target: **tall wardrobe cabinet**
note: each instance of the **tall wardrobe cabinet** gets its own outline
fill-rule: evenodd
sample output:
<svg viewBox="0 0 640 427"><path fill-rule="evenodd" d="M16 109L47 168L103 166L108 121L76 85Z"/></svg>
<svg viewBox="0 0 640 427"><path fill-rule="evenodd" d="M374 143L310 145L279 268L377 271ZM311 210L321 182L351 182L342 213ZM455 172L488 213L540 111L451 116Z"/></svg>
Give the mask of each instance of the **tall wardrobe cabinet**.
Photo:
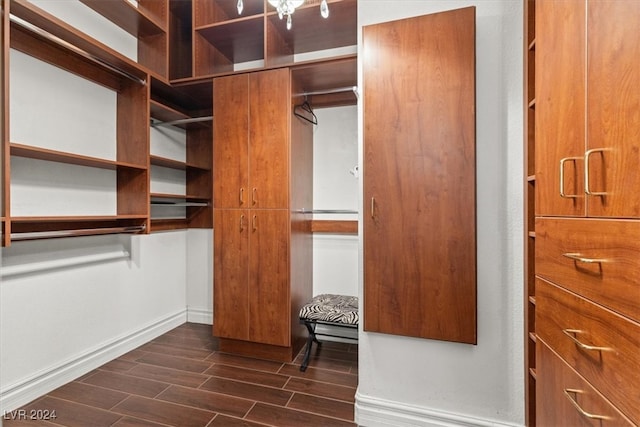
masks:
<svg viewBox="0 0 640 427"><path fill-rule="evenodd" d="M241 354L251 354L282 361L290 361L301 346L303 333L297 320L298 311L311 295L312 286L310 221L304 221L304 212L312 209L312 128L292 115L292 82L290 70L285 68L223 77L214 80L214 335L220 337L221 350Z"/></svg>
<svg viewBox="0 0 640 427"><path fill-rule="evenodd" d="M536 24L535 215L535 332L537 337L536 354L536 420L539 425L640 425L640 256L640 176L637 171L640 158L640 38L638 32L640 17L640 3L636 1L578 0L566 1L536 0Z"/></svg>

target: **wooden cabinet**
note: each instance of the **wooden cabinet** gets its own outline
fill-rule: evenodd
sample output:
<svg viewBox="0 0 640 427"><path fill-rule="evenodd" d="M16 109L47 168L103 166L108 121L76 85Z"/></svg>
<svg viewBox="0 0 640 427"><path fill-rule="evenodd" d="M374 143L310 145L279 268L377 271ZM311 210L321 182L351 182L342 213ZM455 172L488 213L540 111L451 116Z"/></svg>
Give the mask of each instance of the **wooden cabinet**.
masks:
<svg viewBox="0 0 640 427"><path fill-rule="evenodd" d="M536 0L535 193L535 283L537 355L536 421L549 425L575 420L571 425L581 425L589 420L600 425L640 425L638 383L640 340L640 292L638 284L639 176L635 170L638 162L640 123L637 119L640 102L640 42L637 36L637 23L640 18L640 4L636 2L611 2L603 0L576 0L570 1ZM568 386L559 366L565 366L579 377L580 386ZM558 394L558 389L573 390ZM608 417L591 417L594 413Z"/></svg>
<svg viewBox="0 0 640 427"><path fill-rule="evenodd" d="M363 28L364 46L363 72L364 83L364 330L370 331L469 343L476 343L476 228L475 205L475 8L457 10L370 26Z"/></svg>
<svg viewBox="0 0 640 427"><path fill-rule="evenodd" d="M277 69L250 74L221 77L214 81L214 335L221 337L221 350L242 354L258 354L275 360L290 361L300 347L302 334L297 317L298 310L312 294L310 220L298 212L311 210L312 178L312 125L292 117L292 81L289 69Z"/></svg>
<svg viewBox="0 0 640 427"><path fill-rule="evenodd" d="M10 242L10 228L8 219L9 215L9 182L8 169L6 159L10 157L9 150L9 128L8 130L9 113L7 107L9 103L8 94L9 77L8 72L9 49L8 45L9 35L9 4L8 0L0 0L0 6L3 12L0 16L0 101L2 105L0 112L0 246L8 246Z"/></svg>

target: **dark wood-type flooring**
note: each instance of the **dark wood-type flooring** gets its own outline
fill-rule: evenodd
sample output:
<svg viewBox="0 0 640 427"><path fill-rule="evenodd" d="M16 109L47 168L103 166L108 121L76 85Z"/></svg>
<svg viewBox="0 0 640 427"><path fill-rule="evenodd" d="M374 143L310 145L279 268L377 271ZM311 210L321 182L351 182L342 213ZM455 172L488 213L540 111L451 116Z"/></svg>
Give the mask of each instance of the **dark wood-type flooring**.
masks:
<svg viewBox="0 0 640 427"><path fill-rule="evenodd" d="M114 426L118 427L181 426L235 427L240 426L279 426L306 427L353 426L354 398L357 385L357 344L325 342L313 356L306 372L299 372L300 355L290 364L237 356L219 352L216 339L211 337L211 326L187 323L24 406L4 416L4 427L65 425L83 427ZM53 410L57 418L50 420L12 420L6 418L44 417Z"/></svg>

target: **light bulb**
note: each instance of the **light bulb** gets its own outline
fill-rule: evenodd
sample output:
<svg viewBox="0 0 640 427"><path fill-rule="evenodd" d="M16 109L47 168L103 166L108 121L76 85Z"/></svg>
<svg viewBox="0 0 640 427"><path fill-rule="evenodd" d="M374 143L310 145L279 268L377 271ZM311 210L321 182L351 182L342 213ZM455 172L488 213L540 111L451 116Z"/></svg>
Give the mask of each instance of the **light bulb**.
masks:
<svg viewBox="0 0 640 427"><path fill-rule="evenodd" d="M237 5L238 14L241 15L243 10L243 0L238 0Z"/></svg>
<svg viewBox="0 0 640 427"><path fill-rule="evenodd" d="M321 16L326 19L329 15L329 8L327 2L327 0L322 0L320 7Z"/></svg>

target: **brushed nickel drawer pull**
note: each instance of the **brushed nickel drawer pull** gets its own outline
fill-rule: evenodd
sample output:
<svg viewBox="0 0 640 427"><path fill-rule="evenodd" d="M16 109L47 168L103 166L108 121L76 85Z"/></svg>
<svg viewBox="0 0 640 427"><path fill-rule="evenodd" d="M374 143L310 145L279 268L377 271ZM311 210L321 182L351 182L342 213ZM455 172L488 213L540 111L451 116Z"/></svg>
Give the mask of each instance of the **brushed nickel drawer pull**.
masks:
<svg viewBox="0 0 640 427"><path fill-rule="evenodd" d="M563 329L562 332L567 336L579 347L585 350L592 351L610 351L613 349L606 347L601 347L589 345L585 344L578 339L575 335L582 333L584 331L573 329Z"/></svg>
<svg viewBox="0 0 640 427"><path fill-rule="evenodd" d="M597 148L595 149L591 149L585 152L584 161L585 162L584 167L584 178L585 194L592 196L606 196L608 192L596 192L590 190L589 165L589 160L592 153L610 151L610 149L606 148Z"/></svg>
<svg viewBox="0 0 640 427"><path fill-rule="evenodd" d="M257 203L257 188L253 188L252 191L252 205L256 205Z"/></svg>
<svg viewBox="0 0 640 427"><path fill-rule="evenodd" d="M605 263L610 261L606 259L590 258L583 257L580 253L563 253L562 255L575 261L578 261L584 263Z"/></svg>
<svg viewBox="0 0 640 427"><path fill-rule="evenodd" d="M574 160L573 161L582 159L582 157L565 157L560 160L560 169L559 167L560 173L559 186L560 196L564 198L577 198L581 195L573 194L566 194L564 187L564 163L570 160Z"/></svg>
<svg viewBox="0 0 640 427"><path fill-rule="evenodd" d="M576 394L585 393L581 390L575 389L564 389L563 391L566 397L581 415L587 418L593 419L607 420L611 418L603 415L597 415L586 412L578 403L576 399L571 394Z"/></svg>
<svg viewBox="0 0 640 427"><path fill-rule="evenodd" d="M375 219L375 198L373 197L372 196L371 201L370 214L372 219Z"/></svg>
<svg viewBox="0 0 640 427"><path fill-rule="evenodd" d="M239 193L239 201L240 205L243 205L244 203L244 188L241 187Z"/></svg>
<svg viewBox="0 0 640 427"><path fill-rule="evenodd" d="M252 220L252 228L254 232L257 231L257 215L253 215Z"/></svg>
<svg viewBox="0 0 640 427"><path fill-rule="evenodd" d="M240 217L240 232L244 231L244 221L245 217L246 216L242 215Z"/></svg>

